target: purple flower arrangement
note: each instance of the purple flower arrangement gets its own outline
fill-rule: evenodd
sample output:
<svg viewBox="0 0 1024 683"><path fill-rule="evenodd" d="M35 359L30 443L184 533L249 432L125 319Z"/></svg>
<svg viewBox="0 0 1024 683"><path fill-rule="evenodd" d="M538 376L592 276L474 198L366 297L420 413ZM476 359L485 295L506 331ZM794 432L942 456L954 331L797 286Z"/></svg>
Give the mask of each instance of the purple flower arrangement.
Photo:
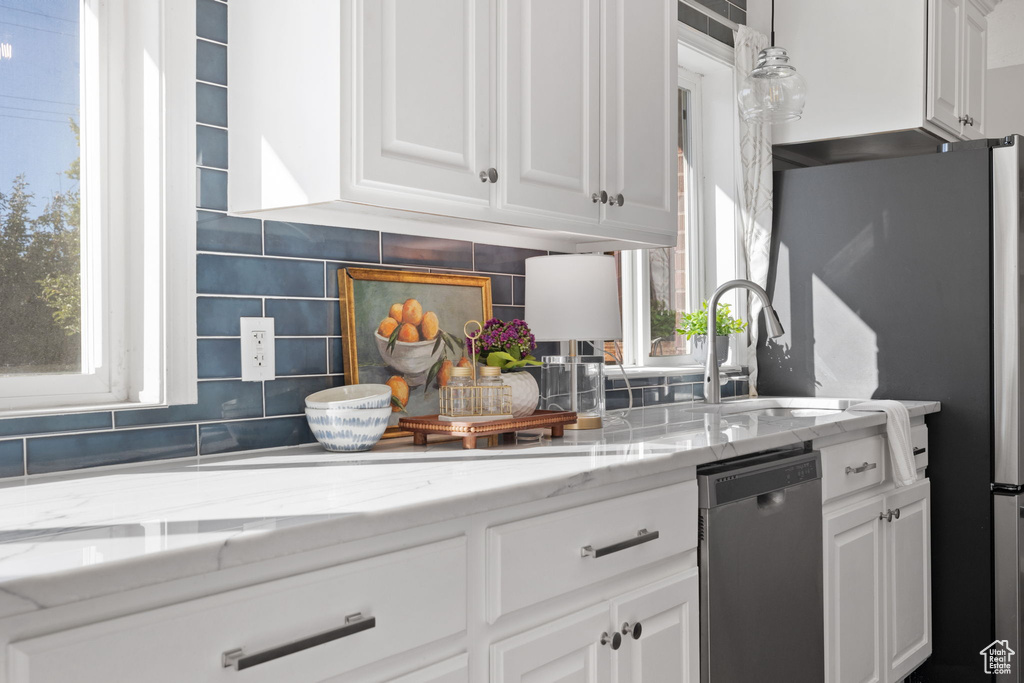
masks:
<svg viewBox="0 0 1024 683"><path fill-rule="evenodd" d="M536 348L535 338L525 321L516 319L506 323L496 318L487 320L482 329L467 338L466 343L467 353L481 363L491 366L496 366L506 370L516 369L529 365L542 365L531 354Z"/></svg>

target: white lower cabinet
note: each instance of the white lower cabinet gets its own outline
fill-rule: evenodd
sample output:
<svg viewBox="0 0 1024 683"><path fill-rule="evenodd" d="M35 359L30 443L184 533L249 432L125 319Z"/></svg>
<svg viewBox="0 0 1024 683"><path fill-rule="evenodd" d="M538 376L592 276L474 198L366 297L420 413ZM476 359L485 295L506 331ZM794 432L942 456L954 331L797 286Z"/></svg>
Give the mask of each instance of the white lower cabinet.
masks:
<svg viewBox="0 0 1024 683"><path fill-rule="evenodd" d="M491 683L598 683L653 683L667 681L682 683L696 682L699 678L698 635L699 592L698 569L693 569L501 641L491 647Z"/></svg>
<svg viewBox="0 0 1024 683"><path fill-rule="evenodd" d="M885 496L885 509L900 512L891 522L884 522L886 542L885 556L886 560L886 656L887 680L891 682L900 681L931 654L930 513L930 482L926 479L909 487L896 490Z"/></svg>
<svg viewBox="0 0 1024 683"><path fill-rule="evenodd" d="M167 683L224 681L311 683L333 677L466 630L466 537L461 537L322 570L17 642L9 646L10 683L127 682Z"/></svg>
<svg viewBox="0 0 1024 683"><path fill-rule="evenodd" d="M930 512L930 483L925 477L905 488L895 488L888 475L884 481L842 491L849 498L827 501L823 512L826 682L831 683L899 683L931 655ZM845 450L864 444L864 457L854 459L870 465L878 454L878 437L839 445ZM823 472L827 480L830 468L850 471L851 477L863 476L839 458L832 459L823 447ZM915 435L915 446L925 438L922 426Z"/></svg>
<svg viewBox="0 0 1024 683"><path fill-rule="evenodd" d="M826 651L825 655L827 680L833 683L879 683L883 680L881 664L883 591L881 523L879 517L884 508L882 498L875 498L824 517L823 526L825 541L824 576Z"/></svg>

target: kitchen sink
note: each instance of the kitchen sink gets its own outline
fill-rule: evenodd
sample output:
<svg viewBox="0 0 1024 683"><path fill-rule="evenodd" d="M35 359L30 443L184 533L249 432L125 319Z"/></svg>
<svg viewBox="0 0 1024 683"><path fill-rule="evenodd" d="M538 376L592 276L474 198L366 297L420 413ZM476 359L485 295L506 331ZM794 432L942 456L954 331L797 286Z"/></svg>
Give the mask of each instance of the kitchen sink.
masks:
<svg viewBox="0 0 1024 683"><path fill-rule="evenodd" d="M765 408L743 411L739 411L733 414L756 415L770 417L789 417L793 418L806 417L818 417L842 414L843 410L839 409L811 408L796 408L774 407L772 408Z"/></svg>

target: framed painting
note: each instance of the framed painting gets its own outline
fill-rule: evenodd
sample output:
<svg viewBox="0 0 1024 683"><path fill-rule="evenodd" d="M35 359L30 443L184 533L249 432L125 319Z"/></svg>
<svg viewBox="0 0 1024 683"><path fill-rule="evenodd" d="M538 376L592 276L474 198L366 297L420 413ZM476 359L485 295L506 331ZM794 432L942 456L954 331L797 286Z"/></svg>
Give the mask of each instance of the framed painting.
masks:
<svg viewBox="0 0 1024 683"><path fill-rule="evenodd" d="M338 270L345 384L372 383L390 385L393 393L391 422L384 437L408 435L397 427L398 417L437 414L439 406L439 387L446 385L452 368L461 362L465 365L464 325L471 320L484 322L492 316L490 281L488 277L357 268Z"/></svg>

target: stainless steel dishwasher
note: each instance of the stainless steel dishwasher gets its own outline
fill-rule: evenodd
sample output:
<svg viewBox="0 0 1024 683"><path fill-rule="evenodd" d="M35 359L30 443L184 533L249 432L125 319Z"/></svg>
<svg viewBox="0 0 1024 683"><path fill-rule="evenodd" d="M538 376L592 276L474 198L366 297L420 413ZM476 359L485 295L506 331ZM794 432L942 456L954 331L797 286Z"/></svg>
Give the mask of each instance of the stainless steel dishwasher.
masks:
<svg viewBox="0 0 1024 683"><path fill-rule="evenodd" d="M821 469L819 453L800 446L698 468L699 502L699 554L701 589L701 683L820 683L824 678Z"/></svg>

